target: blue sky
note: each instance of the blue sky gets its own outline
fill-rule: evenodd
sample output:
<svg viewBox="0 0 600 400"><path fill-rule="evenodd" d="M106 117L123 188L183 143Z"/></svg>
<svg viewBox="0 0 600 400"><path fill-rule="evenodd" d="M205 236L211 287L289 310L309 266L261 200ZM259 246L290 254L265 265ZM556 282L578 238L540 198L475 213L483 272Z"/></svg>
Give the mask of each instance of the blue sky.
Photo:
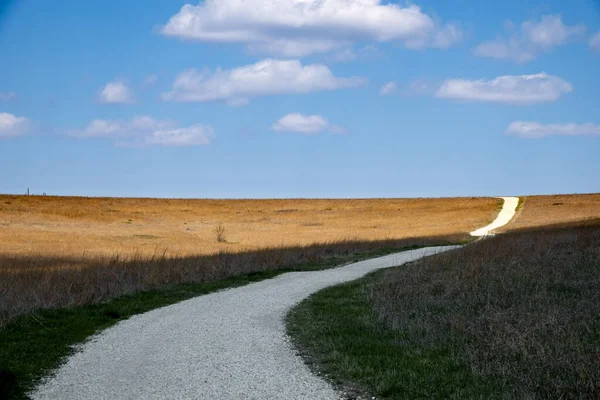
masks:
<svg viewBox="0 0 600 400"><path fill-rule="evenodd" d="M552 1L509 0L500 2L417 0L413 3L364 0L207 0L200 2L149 0L142 1L0 1L0 193L43 192L56 195L230 198L305 197L425 197L599 192L600 183L600 3L592 0Z"/></svg>

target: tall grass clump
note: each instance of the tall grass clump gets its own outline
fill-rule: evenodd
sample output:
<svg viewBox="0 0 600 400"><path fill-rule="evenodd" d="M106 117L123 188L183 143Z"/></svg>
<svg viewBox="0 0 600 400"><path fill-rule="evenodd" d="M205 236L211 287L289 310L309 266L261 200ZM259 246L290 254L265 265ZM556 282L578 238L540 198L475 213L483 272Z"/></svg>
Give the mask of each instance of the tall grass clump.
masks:
<svg viewBox="0 0 600 400"><path fill-rule="evenodd" d="M100 302L122 295L184 283L194 283L209 282L255 272L282 270L300 265L309 268L310 264L337 257L386 249L397 249L414 246L444 244L460 240L462 235L440 237L370 241L348 240L332 243L262 249L237 253L220 252L210 255L167 257L163 252L151 257L136 256L123 258L118 255L110 257L84 256L79 258L42 256L24 256L0 255L0 327L14 316L40 309L67 307Z"/></svg>

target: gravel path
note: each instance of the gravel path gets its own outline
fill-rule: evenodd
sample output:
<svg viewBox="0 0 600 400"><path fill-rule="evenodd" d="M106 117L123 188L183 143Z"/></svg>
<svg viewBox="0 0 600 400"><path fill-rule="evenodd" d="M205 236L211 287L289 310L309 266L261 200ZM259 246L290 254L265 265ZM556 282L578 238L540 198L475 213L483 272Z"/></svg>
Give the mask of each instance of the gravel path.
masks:
<svg viewBox="0 0 600 400"><path fill-rule="evenodd" d="M39 387L31 396L35 399L310 399L335 399L340 398L329 384L312 374L299 357L295 355L285 334L284 316L291 307L318 290L329 286L359 278L374 270L403 264L421 257L454 248L450 246L414 250L364 261L325 271L287 273L272 279L199 297L132 317L93 337L57 371L56 375Z"/></svg>
<svg viewBox="0 0 600 400"><path fill-rule="evenodd" d="M31 394L34 399L308 399L336 399L340 397L327 382L311 374L301 358L295 355L285 333L284 318L289 309L312 293L329 286L357 279L374 270L400 265L422 257L452 249L456 246L420 249L394 254L323 271L287 273L272 279L199 297L132 317L102 332L83 345L58 371ZM506 198L497 221L471 234L484 235L508 222L514 213L519 198Z"/></svg>
<svg viewBox="0 0 600 400"><path fill-rule="evenodd" d="M503 201L504 199L503 207L496 219L489 225L485 227L481 228L470 233L471 236L480 237L489 235L493 235L494 230L503 226L507 224L514 217L519 201L519 197L502 197Z"/></svg>

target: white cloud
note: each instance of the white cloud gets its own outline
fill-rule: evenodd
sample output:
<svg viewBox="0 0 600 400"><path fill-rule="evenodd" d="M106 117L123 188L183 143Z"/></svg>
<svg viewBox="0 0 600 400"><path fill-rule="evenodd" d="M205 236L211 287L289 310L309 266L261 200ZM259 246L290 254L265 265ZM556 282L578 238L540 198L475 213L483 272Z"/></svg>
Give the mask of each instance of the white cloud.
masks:
<svg viewBox="0 0 600 400"><path fill-rule="evenodd" d="M144 144L149 145L174 146L193 146L210 144L214 136L214 131L212 127L208 125L197 124L184 128L165 130L159 130L152 132L152 134L144 139Z"/></svg>
<svg viewBox="0 0 600 400"><path fill-rule="evenodd" d="M223 100L233 105L242 105L248 102L252 97L283 94L307 93L360 86L365 83L365 79L356 77L344 78L336 77L326 65L314 64L304 66L297 60L281 60L267 59L253 64L228 70L217 69L214 73L208 70L199 71L192 69L180 73L173 84L172 91L162 94L163 100L187 102L202 102Z"/></svg>
<svg viewBox="0 0 600 400"><path fill-rule="evenodd" d="M600 136L600 125L590 123L580 124L571 123L567 124L552 124L544 125L537 122L516 121L511 123L505 133L509 135L513 135L525 138L540 138L553 135L572 136Z"/></svg>
<svg viewBox="0 0 600 400"><path fill-rule="evenodd" d="M147 116L139 116L126 121L94 120L89 123L87 127L81 130L74 130L67 133L71 136L81 138L105 138L113 140L117 144L127 146L148 146L152 145L171 146L192 146L209 144L214 137L214 129L208 125L197 124L182 128L176 126L175 122L157 120Z"/></svg>
<svg viewBox="0 0 600 400"><path fill-rule="evenodd" d="M0 138L13 137L19 136L25 134L28 128L29 128L30 122L27 118L23 117L16 117L15 115L8 113L0 113Z"/></svg>
<svg viewBox="0 0 600 400"><path fill-rule="evenodd" d="M351 47L345 48L335 52L328 54L323 57L323 60L328 64L347 62L357 60L374 60L381 57L385 54L374 45L367 45L357 49L356 51Z"/></svg>
<svg viewBox="0 0 600 400"><path fill-rule="evenodd" d="M382 0L204 0L196 6L188 4L183 6L178 13L171 17L161 31L165 35L207 42L240 43L247 45L250 51L272 54L287 57L301 57L309 54L328 52L336 48L345 47L358 40L379 42L396 41L412 48L434 47L445 48L459 41L463 36L457 24L441 25L415 5L403 6L391 3L383 4Z"/></svg>
<svg viewBox="0 0 600 400"><path fill-rule="evenodd" d="M574 25L568 26L563 23L560 15L543 15L539 21L533 20L526 21L522 23L518 32L514 32L507 38L498 37L494 40L488 41L481 44L475 48L475 53L480 56L498 59L510 59L518 63L524 63L532 60L538 57L541 53L549 51L551 48L565 44L571 40L583 34L586 29L584 25ZM505 24L510 28L512 23Z"/></svg>
<svg viewBox="0 0 600 400"><path fill-rule="evenodd" d="M121 104L130 103L134 102L133 94L125 82L116 80L111 82L107 83L104 88L100 91L99 96L100 102L107 104Z"/></svg>
<svg viewBox="0 0 600 400"><path fill-rule="evenodd" d="M589 47L595 50L600 50L600 32L598 32L591 37L589 41Z"/></svg>
<svg viewBox="0 0 600 400"><path fill-rule="evenodd" d="M510 76L501 76L489 81L481 80L449 79L445 81L437 91L435 96L441 98L481 102L495 102L513 104L530 104L556 101L561 95L573 91L572 86L567 82L557 77L542 73L532 75Z"/></svg>
<svg viewBox="0 0 600 400"><path fill-rule="evenodd" d="M321 116L317 115L305 115L297 113L292 113L286 115L272 125L272 130L283 132L292 132L306 134L314 134L319 133L325 130L328 130L333 133L341 134L346 133L345 129L339 126L331 125L328 120Z"/></svg>
<svg viewBox="0 0 600 400"><path fill-rule="evenodd" d="M463 33L458 25L454 24L447 24L435 32L433 36L433 47L441 48L446 49L461 41L463 37Z"/></svg>
<svg viewBox="0 0 600 400"><path fill-rule="evenodd" d="M16 93L15 92L11 92L5 93L0 92L0 101L7 101L12 99L16 97Z"/></svg>
<svg viewBox="0 0 600 400"><path fill-rule="evenodd" d="M380 89L379 94L382 95L386 95L394 93L397 89L397 83L392 81L387 83Z"/></svg>
<svg viewBox="0 0 600 400"><path fill-rule="evenodd" d="M324 58L327 63L331 63L346 62L353 61L357 59L357 55L355 51L351 48L347 48L342 50L341 50L332 54L328 55Z"/></svg>
<svg viewBox="0 0 600 400"><path fill-rule="evenodd" d="M265 54L276 55L281 57L292 58L304 57L314 53L326 53L339 47L346 46L351 43L345 42L338 42L330 40L291 39L274 39L267 42L252 43L247 46L248 52L255 54Z"/></svg>

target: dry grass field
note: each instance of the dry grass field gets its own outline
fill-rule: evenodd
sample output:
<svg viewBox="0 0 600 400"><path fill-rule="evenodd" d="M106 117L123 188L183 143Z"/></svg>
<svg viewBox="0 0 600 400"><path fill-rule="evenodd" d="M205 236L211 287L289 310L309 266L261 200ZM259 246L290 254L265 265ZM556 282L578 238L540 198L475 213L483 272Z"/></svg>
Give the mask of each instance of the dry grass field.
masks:
<svg viewBox="0 0 600 400"><path fill-rule="evenodd" d="M527 228L532 228L545 227L551 225L568 225L593 219L600 218L600 194L583 194L579 195L558 195L536 196L527 196L522 198L523 204L513 220L502 230L507 231L519 230Z"/></svg>
<svg viewBox="0 0 600 400"><path fill-rule="evenodd" d="M328 200L187 200L45 197L0 195L0 395L14 390L22 394L71 352L72 346L99 330L129 316L217 289L271 277L283 271L319 269L408 247L455 243L469 238L468 232L486 225L496 217L502 201L494 198ZM509 231L549 225L589 222L600 215L600 195L527 197L515 220L506 227ZM505 256L511 266L525 256L536 261L536 254L555 251L550 240L541 236L533 242L536 253L526 246L506 247L512 258ZM465 248L461 254L483 249L490 241L481 241ZM473 289L465 282L460 293L470 293ZM220 242L215 231L219 226L224 229ZM430 384L431 374L423 375ZM391 370L404 370L394 364ZM587 248L580 242L575 248Z"/></svg>
<svg viewBox="0 0 600 400"><path fill-rule="evenodd" d="M207 282L248 273L289 268L302 264L317 263L330 258L386 249L457 242L468 238L468 232L487 224L495 218L501 206L501 200L494 198L390 199L193 200L54 197L0 195L0 326L14 316L40 308L64 307L99 302L119 295L183 283ZM527 197L514 222L507 226L508 230L585 220L600 215L600 195ZM214 230L223 227L221 241Z"/></svg>
<svg viewBox="0 0 600 400"><path fill-rule="evenodd" d="M119 295L184 283L207 282L249 273L290 268L303 264L317 263L329 258L387 249L455 242L468 238L468 232L493 220L497 214L500 200L492 198L324 200L187 200L16 196L2 195L0 199L0 325L17 315L41 308L65 307L99 302ZM215 230L219 226L224 227L223 237L219 241Z"/></svg>
<svg viewBox="0 0 600 400"><path fill-rule="evenodd" d="M191 256L225 251L236 252L266 248L336 242L346 240L370 241L416 237L463 234L486 224L495 217L499 200L492 198L327 200L187 200L16 196L0 195L0 254L10 255L95 256L132 256L149 257L164 253L168 256ZM224 228L224 243L216 240L215 228L221 224Z"/></svg>
<svg viewBox="0 0 600 400"><path fill-rule="evenodd" d="M356 389L361 398L420 399L600 399L600 218L561 227L531 228L489 237L453 251L425 258L401 267L383 270L359 280L325 289L305 300L288 315L288 331L294 339L297 351L308 359L311 368L344 388Z"/></svg>
<svg viewBox="0 0 600 400"><path fill-rule="evenodd" d="M469 366L474 375L493 377L501 388L502 398L600 399L600 218L560 228L532 228L477 242L456 251L424 259L408 267L387 275L372 291L376 310L390 327L404 331L414 347L421 349L448 347L453 358Z"/></svg>

